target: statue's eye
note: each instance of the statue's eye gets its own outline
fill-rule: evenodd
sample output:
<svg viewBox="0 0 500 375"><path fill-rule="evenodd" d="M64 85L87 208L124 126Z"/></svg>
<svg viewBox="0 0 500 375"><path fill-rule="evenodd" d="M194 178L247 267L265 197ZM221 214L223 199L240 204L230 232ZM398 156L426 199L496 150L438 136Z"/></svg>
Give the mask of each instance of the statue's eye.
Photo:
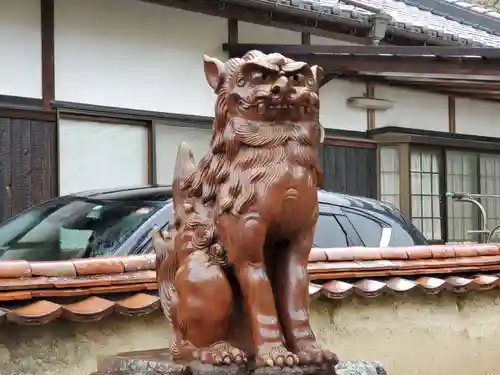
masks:
<svg viewBox="0 0 500 375"><path fill-rule="evenodd" d="M305 82L305 78L303 74L297 73L291 77L295 85L303 85Z"/></svg>
<svg viewBox="0 0 500 375"><path fill-rule="evenodd" d="M265 83L266 82L270 79L271 75L265 72L253 72L251 75L251 80L252 84L256 84L256 85Z"/></svg>

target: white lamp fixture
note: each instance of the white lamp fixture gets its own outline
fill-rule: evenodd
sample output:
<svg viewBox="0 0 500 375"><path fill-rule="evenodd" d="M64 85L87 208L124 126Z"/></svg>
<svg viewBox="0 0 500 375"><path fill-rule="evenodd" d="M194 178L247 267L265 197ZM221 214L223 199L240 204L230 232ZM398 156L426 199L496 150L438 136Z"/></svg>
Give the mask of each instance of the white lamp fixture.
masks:
<svg viewBox="0 0 500 375"><path fill-rule="evenodd" d="M347 99L347 104L351 106L365 109L380 110L387 110L393 107L395 105L392 101L381 99L371 98L365 97L351 97Z"/></svg>
<svg viewBox="0 0 500 375"><path fill-rule="evenodd" d="M324 127L320 124L320 143L321 145L324 141L325 137L325 131Z"/></svg>

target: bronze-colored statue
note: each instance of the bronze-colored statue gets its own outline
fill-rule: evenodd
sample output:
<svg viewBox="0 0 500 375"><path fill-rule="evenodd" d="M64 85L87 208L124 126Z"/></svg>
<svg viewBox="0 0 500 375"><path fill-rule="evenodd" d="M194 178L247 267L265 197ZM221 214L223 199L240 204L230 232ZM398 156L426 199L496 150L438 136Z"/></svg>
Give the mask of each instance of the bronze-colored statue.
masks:
<svg viewBox="0 0 500 375"><path fill-rule="evenodd" d="M322 132L318 119L319 107L318 91L322 68L291 60L277 53L268 55L252 50L241 58L233 58L224 63L215 58L204 56L204 68L207 81L217 95L211 149L196 167L190 150L183 144L179 147L174 174L174 212L168 231L152 233L157 257L157 275L162 306L173 327L175 336L170 348L174 359L185 361L197 360L212 364L240 364L254 358L257 367L268 366L288 367L308 364L337 363L335 355L318 344L309 322L309 303L307 266L318 214L317 187L323 180L317 152Z"/></svg>

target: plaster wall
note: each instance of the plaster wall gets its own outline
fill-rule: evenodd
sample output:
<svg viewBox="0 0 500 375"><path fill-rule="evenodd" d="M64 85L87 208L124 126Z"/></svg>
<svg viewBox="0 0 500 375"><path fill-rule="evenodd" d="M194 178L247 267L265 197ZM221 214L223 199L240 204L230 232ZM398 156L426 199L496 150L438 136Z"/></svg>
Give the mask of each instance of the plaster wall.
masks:
<svg viewBox="0 0 500 375"><path fill-rule="evenodd" d="M347 104L347 99L354 96L359 97L364 96L366 92L366 84L363 83L337 79L333 79L322 87L320 90L321 105L320 110L320 119L321 123L325 128L346 130L353 131L361 131L363 132L367 130L367 112L365 109L352 107Z"/></svg>
<svg viewBox="0 0 500 375"><path fill-rule="evenodd" d="M1 53L0 62L0 95L5 95L35 98L42 98L41 38L40 0L0 0L0 49Z"/></svg>
<svg viewBox="0 0 500 375"><path fill-rule="evenodd" d="M362 45L360 44L354 43L341 40L338 40L315 35L311 35L310 41L312 46L313 45L330 45L334 46L339 45L352 45L350 46L358 45Z"/></svg>
<svg viewBox="0 0 500 375"><path fill-rule="evenodd" d="M297 32L278 28L259 25L243 22L238 22L238 37L239 43L250 43L273 44L301 44L301 33ZM227 42L227 30L223 40L221 43Z"/></svg>
<svg viewBox="0 0 500 375"><path fill-rule="evenodd" d="M456 98L455 104L456 118L456 129L457 133L493 137L500 137L500 119L498 115L500 112L500 103L496 103L489 101L484 101L465 98Z"/></svg>
<svg viewBox="0 0 500 375"><path fill-rule="evenodd" d="M375 116L375 123L376 127L396 126L406 128L447 132L449 131L448 96L422 91L382 85L375 85L375 98L389 100L393 102L393 107L387 110L377 110Z"/></svg>
<svg viewBox="0 0 500 375"><path fill-rule="evenodd" d="M370 359L382 361L390 375L498 375L500 322L498 315L500 299L498 290L488 292L470 293L464 295L450 294L438 296L388 296L371 299L356 298L339 301L328 300L312 301L312 323L319 339L344 359ZM167 347L170 331L163 316L159 312L142 317L112 317L99 322L82 324L59 321L35 327L4 326L0 332L0 367L2 375L53 375L58 374L87 375L96 369L96 359L126 351Z"/></svg>
<svg viewBox="0 0 500 375"><path fill-rule="evenodd" d="M204 79L202 53L223 59L222 42L227 36L226 20L133 0L90 0L86 1L72 0L55 0L55 91L56 100L126 108L207 116L212 115L214 95Z"/></svg>

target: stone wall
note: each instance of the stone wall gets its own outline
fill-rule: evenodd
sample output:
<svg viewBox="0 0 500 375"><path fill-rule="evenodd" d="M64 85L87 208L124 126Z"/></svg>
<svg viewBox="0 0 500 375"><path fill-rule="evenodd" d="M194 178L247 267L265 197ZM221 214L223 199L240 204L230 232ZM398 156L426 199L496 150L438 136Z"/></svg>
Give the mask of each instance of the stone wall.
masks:
<svg viewBox="0 0 500 375"><path fill-rule="evenodd" d="M328 300L314 301L312 305L312 320L319 339L335 351L341 359L381 360L389 375L498 375L500 324L499 313L500 295L497 290L487 292L469 293L465 295L449 294L438 296L389 296L372 299L350 298L340 301ZM99 322L82 324L59 321L36 327L4 326L0 333L0 375L87 375L96 369L96 360L119 352L167 347L170 332L162 315L158 312L147 316L130 318L113 316Z"/></svg>

